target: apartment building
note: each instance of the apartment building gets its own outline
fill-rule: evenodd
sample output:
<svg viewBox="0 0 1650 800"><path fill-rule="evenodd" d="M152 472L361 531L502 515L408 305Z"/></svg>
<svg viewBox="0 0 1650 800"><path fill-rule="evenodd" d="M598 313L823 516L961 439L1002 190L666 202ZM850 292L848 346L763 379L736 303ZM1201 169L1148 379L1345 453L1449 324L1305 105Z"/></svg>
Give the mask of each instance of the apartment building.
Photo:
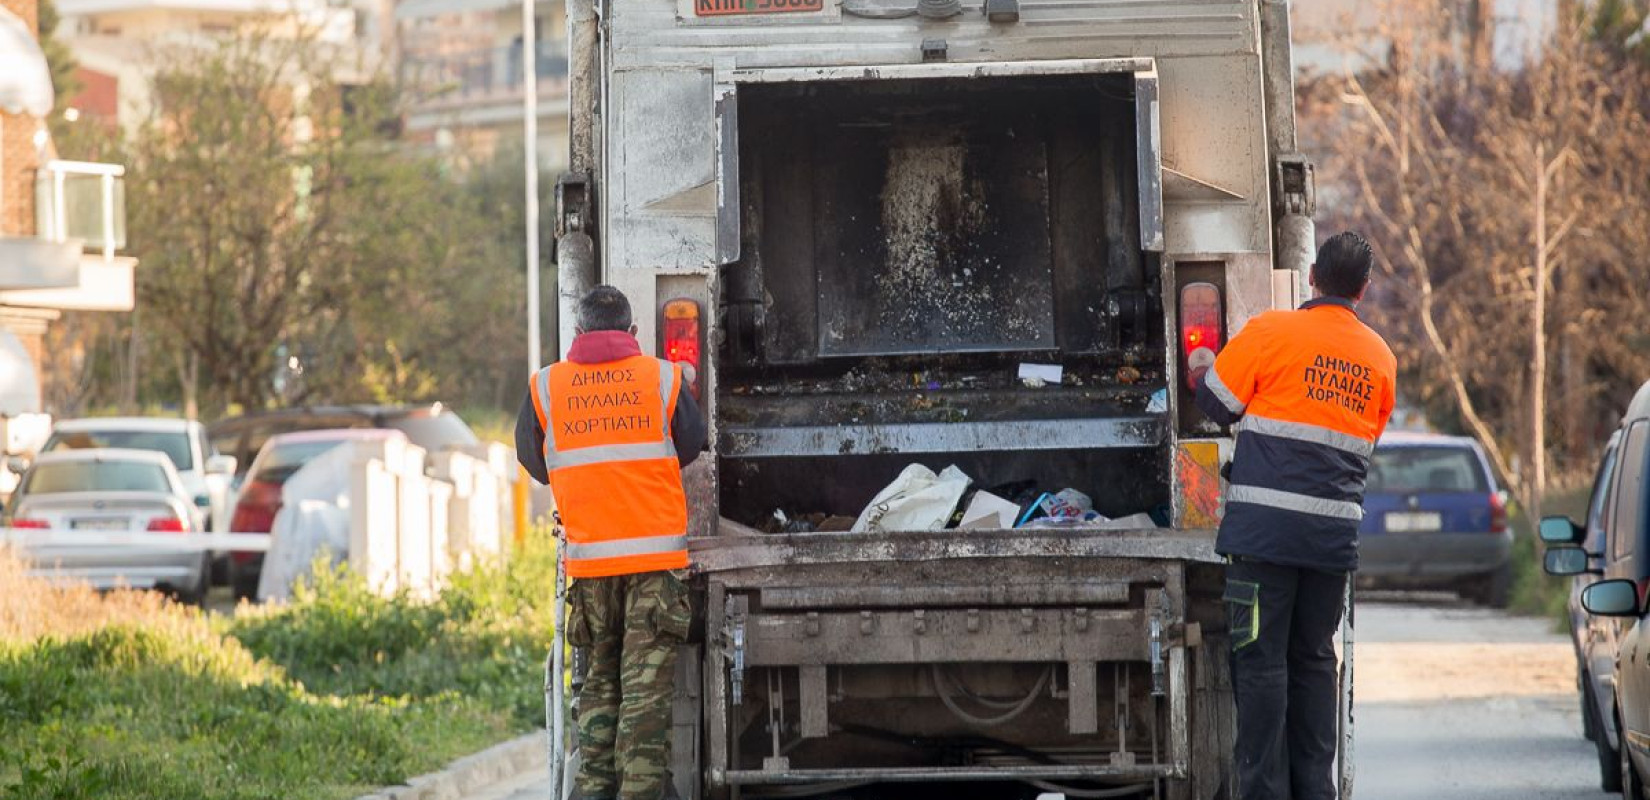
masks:
<svg viewBox="0 0 1650 800"><path fill-rule="evenodd" d="M0 173L0 419L40 411L40 369L46 328L66 310L131 311L136 260L118 253L126 245L122 166L55 159L44 119L53 111L53 94L45 59L38 45L38 0L0 0Z"/></svg>
<svg viewBox="0 0 1650 800"><path fill-rule="evenodd" d="M394 10L394 49L397 75L415 98L407 116L407 131L412 138L457 155L484 159L501 147L521 143L524 119L524 31L521 0L398 0ZM567 52L565 14L560 0L544 0L536 4L536 52L532 57L538 88L539 161L542 168L553 173L565 166L569 147L567 125Z"/></svg>

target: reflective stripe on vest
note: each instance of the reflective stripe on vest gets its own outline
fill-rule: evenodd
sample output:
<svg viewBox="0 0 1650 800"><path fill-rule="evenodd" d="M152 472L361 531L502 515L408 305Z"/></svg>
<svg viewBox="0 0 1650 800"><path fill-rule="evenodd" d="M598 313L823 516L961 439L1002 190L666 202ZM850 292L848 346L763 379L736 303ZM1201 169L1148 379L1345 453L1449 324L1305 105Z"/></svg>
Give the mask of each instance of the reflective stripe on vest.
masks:
<svg viewBox="0 0 1650 800"><path fill-rule="evenodd" d="M1232 485L1229 490L1228 501L1245 503L1322 516L1361 522L1364 516L1364 510L1360 504L1344 501L1330 500L1297 493L1246 485Z"/></svg>
<svg viewBox="0 0 1650 800"><path fill-rule="evenodd" d="M570 542L566 544L566 555L569 559L586 560L669 553L686 550L688 543L687 536L679 534L603 541L590 543L580 543Z"/></svg>
<svg viewBox="0 0 1650 800"><path fill-rule="evenodd" d="M1373 455L1374 442L1324 427L1307 423L1278 420L1251 414L1240 420L1236 427L1238 431L1245 431L1329 446L1368 459Z"/></svg>
<svg viewBox="0 0 1650 800"><path fill-rule="evenodd" d="M1205 374L1205 383L1215 397L1233 414L1243 414L1246 405L1241 401L1237 397L1223 381L1215 368L1211 367Z"/></svg>
<svg viewBox="0 0 1650 800"><path fill-rule="evenodd" d="M674 370L671 363L659 360L660 377L659 392L661 401L660 418L664 427L660 432L661 441L576 448L564 451L556 449L552 426L555 424L552 405L545 400L543 409L546 427L544 458L549 472L558 469L596 464L655 459L677 458L677 451L669 432L671 395L674 379ZM536 374L540 398L549 398L549 367Z"/></svg>

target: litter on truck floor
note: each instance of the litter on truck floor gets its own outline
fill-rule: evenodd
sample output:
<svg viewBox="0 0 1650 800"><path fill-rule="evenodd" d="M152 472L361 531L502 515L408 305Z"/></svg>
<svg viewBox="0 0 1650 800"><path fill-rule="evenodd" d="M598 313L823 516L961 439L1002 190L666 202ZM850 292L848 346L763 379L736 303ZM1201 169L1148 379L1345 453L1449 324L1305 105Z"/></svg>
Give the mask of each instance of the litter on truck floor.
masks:
<svg viewBox="0 0 1650 800"><path fill-rule="evenodd" d="M875 496L860 515L852 528L852 532L940 530L946 526L971 482L968 476L955 466L950 466L937 475L930 469L920 464L911 464L904 469L896 479Z"/></svg>
<svg viewBox="0 0 1650 800"><path fill-rule="evenodd" d="M959 528L986 528L1007 529L1013 527L1021 510L1020 505L986 491L980 491L975 493L963 514Z"/></svg>
<svg viewBox="0 0 1650 800"><path fill-rule="evenodd" d="M1018 368L1018 379L1027 386L1038 387L1045 385L1059 385L1063 378L1063 366L1058 364L1019 363Z"/></svg>

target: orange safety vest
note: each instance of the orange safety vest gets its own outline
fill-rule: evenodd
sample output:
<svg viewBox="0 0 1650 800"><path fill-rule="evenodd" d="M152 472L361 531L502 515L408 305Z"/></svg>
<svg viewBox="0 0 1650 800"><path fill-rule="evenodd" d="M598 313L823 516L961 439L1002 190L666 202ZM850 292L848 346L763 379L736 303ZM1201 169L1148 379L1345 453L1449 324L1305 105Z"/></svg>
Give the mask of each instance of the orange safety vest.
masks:
<svg viewBox="0 0 1650 800"><path fill-rule="evenodd" d="M1202 384L1219 404L1217 422L1236 421L1237 440L1232 461L1226 509L1217 540L1217 552L1288 565L1341 571L1357 568L1357 532L1363 516L1363 493L1371 456L1395 404L1396 361L1382 337L1359 321L1351 302L1335 298L1322 298L1306 303L1300 310L1267 312L1251 320L1224 348Z"/></svg>
<svg viewBox="0 0 1650 800"><path fill-rule="evenodd" d="M561 361L537 372L532 383L533 398L545 433L545 459L553 495L567 541L565 555L569 577L590 578L686 568L689 563L686 537L688 516L679 463L670 430L682 377L681 368L645 354L608 362L587 364Z"/></svg>

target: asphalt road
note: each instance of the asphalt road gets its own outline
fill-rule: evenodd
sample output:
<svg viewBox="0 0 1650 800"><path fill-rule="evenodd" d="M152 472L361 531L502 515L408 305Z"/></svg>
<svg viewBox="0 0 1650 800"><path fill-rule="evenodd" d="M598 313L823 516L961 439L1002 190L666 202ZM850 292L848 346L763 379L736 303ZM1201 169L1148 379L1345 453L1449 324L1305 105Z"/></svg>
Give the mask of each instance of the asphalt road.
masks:
<svg viewBox="0 0 1650 800"><path fill-rule="evenodd" d="M1360 604L1355 654L1358 712L1355 718L1355 797L1379 800L1615 800L1599 790L1597 761L1591 744L1582 738L1580 717L1574 690L1574 660L1567 639L1545 620L1513 617L1469 606L1445 597L1388 599Z"/></svg>
<svg viewBox="0 0 1650 800"><path fill-rule="evenodd" d="M1545 620L1513 617L1468 605L1449 595L1388 595L1367 596L1359 605L1355 658L1358 699L1355 733L1355 797L1365 800L1620 800L1599 791L1597 767L1592 745L1583 739L1574 687L1574 661L1567 639ZM523 776L472 796L469 800L542 800L550 795L543 772Z"/></svg>

